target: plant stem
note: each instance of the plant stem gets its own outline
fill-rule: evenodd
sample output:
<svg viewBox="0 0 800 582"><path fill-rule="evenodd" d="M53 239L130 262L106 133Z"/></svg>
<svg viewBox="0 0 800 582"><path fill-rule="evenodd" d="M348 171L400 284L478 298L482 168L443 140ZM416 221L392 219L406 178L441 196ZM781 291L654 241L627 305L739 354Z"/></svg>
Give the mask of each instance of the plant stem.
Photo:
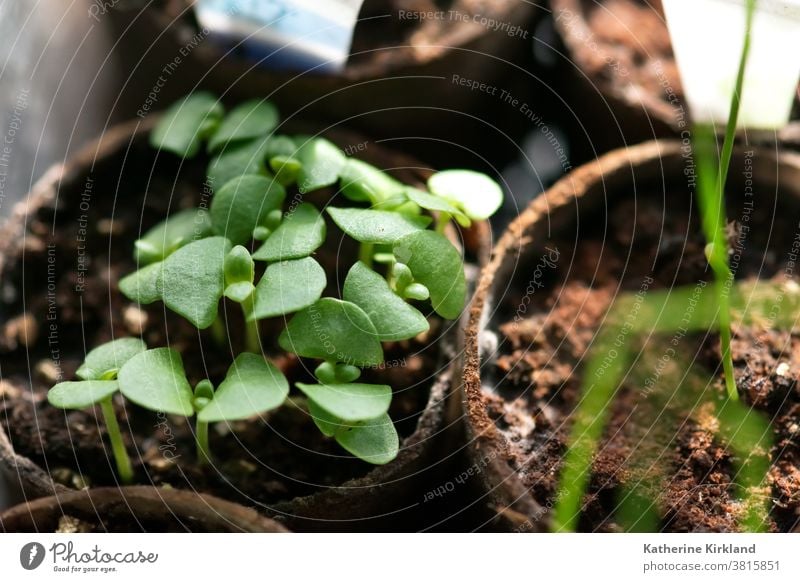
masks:
<svg viewBox="0 0 800 582"><path fill-rule="evenodd" d="M359 260L367 266L371 268L373 263L374 243L361 243L359 251Z"/></svg>
<svg viewBox="0 0 800 582"><path fill-rule="evenodd" d="M437 217L436 222L436 232L440 234L444 234L447 225L450 221L452 217L450 213L446 212L440 212Z"/></svg>
<svg viewBox="0 0 800 582"><path fill-rule="evenodd" d="M260 341L260 337L258 325L258 320L248 320L254 309L254 302L253 293L241 304L242 308L245 325L245 343L247 351L258 354L262 353Z"/></svg>
<svg viewBox="0 0 800 582"><path fill-rule="evenodd" d="M196 442L198 463L202 465L206 465L210 463L211 457L208 436L208 423L199 421L196 422Z"/></svg>
<svg viewBox="0 0 800 582"><path fill-rule="evenodd" d="M741 101L743 82L750 48L752 23L756 0L747 0L746 11L745 33L733 95L718 167L714 163L716 156L716 138L712 127L696 126L694 132L695 152L698 159L698 188L704 233L707 241L711 246L709 261L715 276L715 290L719 311L719 326L721 353L728 396L733 400L738 400L738 392L735 381L731 347L731 323L729 294L734 278L728 263L728 247L725 235L726 214L724 200L725 187L732 154Z"/></svg>
<svg viewBox="0 0 800 582"><path fill-rule="evenodd" d="M219 346L223 346L227 340L227 335L225 326L221 314L218 314L213 323L212 322L211 333L214 340Z"/></svg>
<svg viewBox="0 0 800 582"><path fill-rule="evenodd" d="M123 484L129 484L133 482L133 471L131 462L123 442L120 428L113 408L112 395L100 402L101 407L116 463L118 473Z"/></svg>

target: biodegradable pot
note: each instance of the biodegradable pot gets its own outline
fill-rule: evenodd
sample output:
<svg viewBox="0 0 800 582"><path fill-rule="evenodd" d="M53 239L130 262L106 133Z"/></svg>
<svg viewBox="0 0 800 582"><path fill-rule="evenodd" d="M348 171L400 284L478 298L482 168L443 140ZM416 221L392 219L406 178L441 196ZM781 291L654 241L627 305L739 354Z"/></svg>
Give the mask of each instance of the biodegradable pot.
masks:
<svg viewBox="0 0 800 582"><path fill-rule="evenodd" d="M167 204L196 204L206 165L201 161L184 162L151 150L146 137L156 119L116 126L63 165L51 169L35 186L27 202L18 206L8 224L0 232L0 271L4 285L0 355L3 366L0 406L0 465L28 499L86 486L80 468L108 463L101 447L85 459L80 445L101 446L103 435L91 415L68 413L73 434L51 428L44 420L64 424L65 416L46 405L44 389L56 381L60 371L67 380L85 353L82 344L95 342L93 327L110 313L115 337L131 334L131 326L141 325L141 312L135 308L133 322L114 283L120 269L132 269L131 249L137 233L162 219ZM437 460L445 454L442 444L447 435L446 403L450 395L450 361L454 360L457 322L450 322L435 347L436 356L426 354L422 372L399 367L394 378L430 372L425 382L396 399L402 450L393 462L374 469L354 459L334 458L342 453L333 447L304 458L305 449L293 449L298 464L311 461L320 475L341 481L297 484L305 493L283 498L266 488L280 486L280 480L252 483L275 500L266 503L234 490L231 494L247 505L256 505L285 522L306 529L364 529L413 527L387 515L403 509L418 484L437 470ZM420 163L341 129L324 134L343 148L350 146L366 161L388 169L405 183L422 184L429 171ZM170 444L174 434L164 435L167 424L179 439L180 425L152 419L138 429L155 433L155 439L136 453L128 443L137 467L145 458L149 473L165 464L160 452L154 462L146 453ZM464 232L462 240L468 259L481 265L489 254L490 231L487 223L478 223ZM12 416L16 409L30 425L31 460L14 446L4 429L20 421ZM78 255L107 247L109 255L97 255L86 273L73 267ZM198 335L178 320L170 320L170 343ZM47 322L49 292L67 288L67 294L56 298L53 327L42 327L36 322ZM52 465L47 456L65 455L75 457L76 470ZM92 231L79 249L75 244L74 228ZM246 476L256 461L242 460L233 469ZM116 480L110 465L102 470L104 482ZM81 305L77 305L75 285L85 285ZM245 445L251 447L265 439L263 430ZM292 436L268 434L278 446ZM118 406L123 428L130 414ZM293 420L300 409L283 407ZM181 478L179 474L170 473L164 484ZM282 479L286 465L273 469ZM304 425L306 434L315 434L313 425ZM123 183L115 198L108 192ZM292 451L278 456L292 461ZM297 359L288 358L289 365L297 366ZM296 420L311 423L305 414ZM337 474L324 473L342 466ZM203 488L187 482L185 488ZM145 202L139 193L150 192ZM171 187L170 196L160 190Z"/></svg>
<svg viewBox="0 0 800 582"><path fill-rule="evenodd" d="M142 486L117 488L100 488L64 492L18 505L0 513L0 531L8 533L28 533L135 532L274 533L289 532L283 526L251 509L211 496L188 491Z"/></svg>
<svg viewBox="0 0 800 582"><path fill-rule="evenodd" d="M552 19L566 49L565 67L569 67L570 91L574 102L581 102L580 121L586 124L587 135L591 135L598 151L655 138L673 136L689 129L689 113L660 0L602 0L598 2L581 0L552 0Z"/></svg>
<svg viewBox="0 0 800 582"><path fill-rule="evenodd" d="M460 156L474 164L483 161L469 153L474 148L498 160L514 151L514 140L503 135L517 136L523 129L513 108L502 106L498 98L454 84L454 75L505 89L524 102L535 90L529 76L521 73L531 62L532 22L537 12L535 3L517 0L455 0L448 10L456 10L466 18L400 19L399 10L426 10L435 4L424 1L395 1L397 6L366 0L354 37L353 56L340 74L320 74L269 70L242 55L242 46L224 47L200 30L188 0L176 0L140 7L136 2L123 3L111 10L129 80L125 89L130 116L153 109L188 92L203 87L234 101L265 95L277 103L282 111L296 113L303 118L346 124L377 138L415 137L406 147L416 156L441 166L452 165ZM479 19L491 19L509 28L494 30ZM163 68L176 58L179 62L165 76ZM165 78L158 85L155 101L150 96L159 77ZM453 141L459 146L443 148L440 140ZM495 142L494 148L479 148L490 139ZM402 31L394 41L393 30Z"/></svg>
<svg viewBox="0 0 800 582"><path fill-rule="evenodd" d="M648 288L681 286L709 278L703 253L704 241L685 177L687 148L677 141L656 141L609 153L573 171L536 200L508 227L496 246L490 263L482 273L472 302L465 337L463 374L454 379L461 390L472 466L481 468L482 500L494 513L484 525L489 529L546 532L568 434L569 414L580 396L581 365L613 297L622 291L637 292L654 264L659 265ZM728 216L732 219L745 214L744 194L748 178L756 201L737 277L772 276L771 269L787 255L800 217L800 157L794 154L775 154L773 150L736 148L728 180ZM664 529L682 531L725 531L734 530L724 472L713 459L729 458L701 428L689 435L682 427L675 435L676 459L667 455L663 466L677 466L675 479L664 478ZM791 342L791 335L771 330L757 340L749 328L739 326L733 345L737 382L748 403L769 411L775 420L776 447L791 451L800 410L800 392L796 384L797 356L781 342ZM596 458L580 529L616 531L612 518L620 462L631 450L623 434L634 401L628 392L617 398L601 453ZM773 529L789 531L797 527L797 460L791 452L773 463L771 478L775 508ZM719 345L709 340L697 357L712 370L719 364ZM702 488L705 494L684 503L675 501L685 490L673 490L673 483ZM791 367L785 377L771 372L784 360ZM740 169L752 170L749 179Z"/></svg>

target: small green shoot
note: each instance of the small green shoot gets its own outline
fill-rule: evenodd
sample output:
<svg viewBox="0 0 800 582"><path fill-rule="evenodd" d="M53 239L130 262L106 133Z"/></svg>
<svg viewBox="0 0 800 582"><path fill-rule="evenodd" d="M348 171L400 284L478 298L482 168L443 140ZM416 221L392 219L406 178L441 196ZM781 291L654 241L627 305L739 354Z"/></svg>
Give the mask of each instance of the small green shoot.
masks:
<svg viewBox="0 0 800 582"><path fill-rule="evenodd" d="M248 418L275 409L282 405L289 392L288 383L282 373L272 364L264 360L262 356L250 353L243 353L238 356L229 369L225 378L216 390L209 380L201 380L193 390L187 378L180 354L169 348L158 348L145 351L127 361L119 372L119 389L126 398L139 405L152 411L189 417L197 415L195 435L199 463L209 463L211 456L208 440L208 424L212 422L228 422Z"/></svg>
<svg viewBox="0 0 800 582"><path fill-rule="evenodd" d="M113 407L112 396L120 390L118 376L121 368L129 361L147 349L142 341L132 338L122 338L99 346L88 353L84 362L75 373L82 380L78 381L61 382L48 391L48 400L51 405L64 409L82 409L96 404L100 405L115 460L117 471L123 483L128 484L133 481L133 471L131 462L124 445L120 428Z"/></svg>

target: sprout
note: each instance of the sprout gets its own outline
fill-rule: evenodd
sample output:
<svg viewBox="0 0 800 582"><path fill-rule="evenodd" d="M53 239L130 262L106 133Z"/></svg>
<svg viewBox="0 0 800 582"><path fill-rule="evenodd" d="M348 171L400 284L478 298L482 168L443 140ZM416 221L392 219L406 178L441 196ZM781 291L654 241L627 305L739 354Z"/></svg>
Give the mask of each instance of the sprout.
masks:
<svg viewBox="0 0 800 582"><path fill-rule="evenodd" d="M130 483L133 479L133 469L122 439L121 431L114 412L112 399L114 394L120 390L118 378L121 369L127 362L147 349L146 345L141 341L133 338L123 338L101 345L89 352L83 364L75 373L81 381L61 382L48 391L48 400L51 405L64 409L82 409L96 404L100 405L111 444L119 476L123 483Z"/></svg>
<svg viewBox="0 0 800 582"><path fill-rule="evenodd" d="M208 424L212 422L231 421L248 418L279 407L287 397L289 390L288 383L282 373L272 364L264 360L262 356L250 353L242 353L235 360L229 369L225 378L216 390L209 380L201 380L193 390L187 379L180 354L169 348L158 348L141 352L127 361L119 372L119 388L125 397L137 404L152 411L189 417L197 414L195 437L199 463L207 463L211 458L208 437Z"/></svg>

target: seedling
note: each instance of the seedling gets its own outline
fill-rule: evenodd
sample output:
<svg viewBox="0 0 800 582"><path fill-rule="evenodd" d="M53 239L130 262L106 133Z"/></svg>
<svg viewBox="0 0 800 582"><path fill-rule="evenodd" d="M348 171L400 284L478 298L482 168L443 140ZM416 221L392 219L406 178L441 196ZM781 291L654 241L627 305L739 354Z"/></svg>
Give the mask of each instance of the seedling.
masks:
<svg viewBox="0 0 800 582"><path fill-rule="evenodd" d="M153 411L190 417L196 415L196 428L195 433L198 462L207 464L211 458L208 437L208 425L212 422L228 422L248 418L279 407L285 400L289 390L288 383L282 373L272 364L259 355L248 353L241 353L230 367L225 378L217 388L207 379L199 381L193 389L187 379L180 354L169 348L156 348L139 353L127 361L120 370L118 377L119 389L126 398L143 407Z"/></svg>
<svg viewBox="0 0 800 582"><path fill-rule="evenodd" d="M124 483L132 483L133 473L131 462L124 445L120 429L113 407L113 397L120 389L118 378L122 366L130 360L147 349L145 344L139 340L131 338L123 338L99 346L88 353L83 364L75 373L81 381L62 382L53 387L48 393L48 400L52 406L64 409L81 409L100 404L120 479Z"/></svg>
<svg viewBox="0 0 800 582"><path fill-rule="evenodd" d="M240 341L247 352L238 356L217 390L208 379L190 386L179 353L165 347L141 352L128 360L119 372L118 386L127 399L148 409L190 417L196 415L197 454L201 462L209 461L208 424L251 416L278 407L288 395L289 385L279 370L262 355L281 348L313 361L318 384L296 383L302 396L293 400L306 407L321 432L355 456L376 465L391 461L399 452L399 437L388 414L393 390L389 385L358 383L362 366L377 367L383 363L383 343L411 339L430 330L426 311L445 319L458 318L465 306L467 292L461 253L445 235L452 220L463 226L489 217L503 201L500 187L486 176L468 171L442 172L431 177L428 192L406 185L364 161L351 159L325 137L276 135L280 116L269 102L253 99L225 114L210 95L200 92L171 107L151 134L153 146L188 159L206 149L211 157L207 172L214 193L209 209L185 210L173 214L136 241L134 256L140 269L120 280L120 289L129 299L145 305L159 301L200 330L210 328L217 341L225 340L226 331L218 312L221 300L240 305L244 332ZM336 278L328 275L314 256L330 235L326 218L360 245L359 257L353 257L340 292L323 297ZM259 322L268 318L286 321L276 345L262 346ZM300 195L338 186L338 197L330 207L321 210Z"/></svg>

